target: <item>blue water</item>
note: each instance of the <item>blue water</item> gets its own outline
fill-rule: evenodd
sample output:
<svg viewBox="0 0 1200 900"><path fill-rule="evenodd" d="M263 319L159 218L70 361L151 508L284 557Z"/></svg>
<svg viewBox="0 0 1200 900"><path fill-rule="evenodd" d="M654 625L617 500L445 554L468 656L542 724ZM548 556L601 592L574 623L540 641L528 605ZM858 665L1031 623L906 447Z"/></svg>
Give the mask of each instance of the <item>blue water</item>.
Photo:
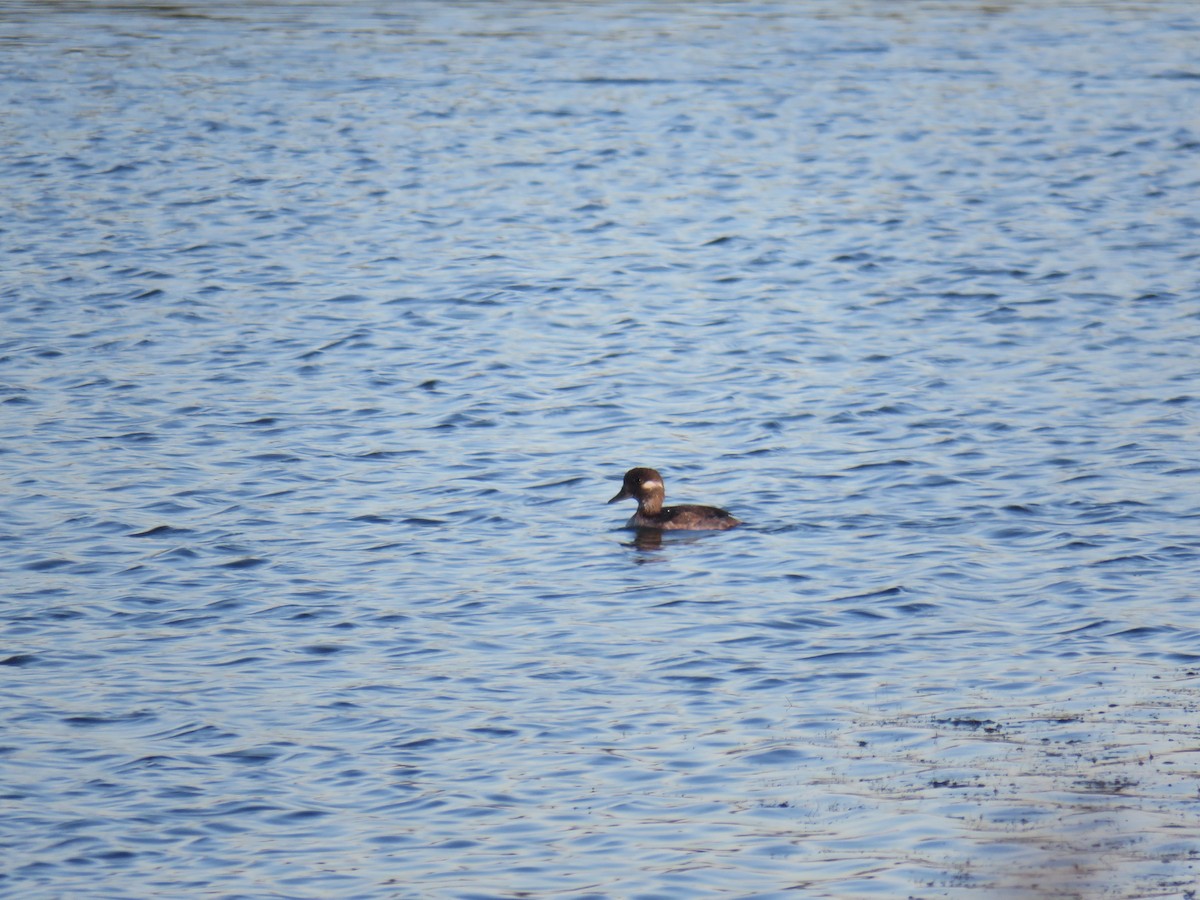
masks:
<svg viewBox="0 0 1200 900"><path fill-rule="evenodd" d="M1191 897L1200 881L1200 10L1193 3L602 3L0 3L0 312L0 895L19 898L780 897ZM620 528L633 507L604 505L632 465L659 467L672 500L720 504L748 523L734 531L639 540Z"/></svg>

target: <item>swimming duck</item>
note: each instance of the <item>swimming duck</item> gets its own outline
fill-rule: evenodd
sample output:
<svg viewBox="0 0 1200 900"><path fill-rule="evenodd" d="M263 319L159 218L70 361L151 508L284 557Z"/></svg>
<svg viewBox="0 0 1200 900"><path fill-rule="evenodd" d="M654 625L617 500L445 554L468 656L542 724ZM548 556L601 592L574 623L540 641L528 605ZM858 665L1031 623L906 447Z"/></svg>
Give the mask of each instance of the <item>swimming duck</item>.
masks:
<svg viewBox="0 0 1200 900"><path fill-rule="evenodd" d="M683 505L663 507L665 488L661 474L652 468L636 467L626 472L621 490L608 503L630 498L638 500L638 509L626 524L626 528L645 528L667 530L727 530L742 523L723 509L699 505Z"/></svg>

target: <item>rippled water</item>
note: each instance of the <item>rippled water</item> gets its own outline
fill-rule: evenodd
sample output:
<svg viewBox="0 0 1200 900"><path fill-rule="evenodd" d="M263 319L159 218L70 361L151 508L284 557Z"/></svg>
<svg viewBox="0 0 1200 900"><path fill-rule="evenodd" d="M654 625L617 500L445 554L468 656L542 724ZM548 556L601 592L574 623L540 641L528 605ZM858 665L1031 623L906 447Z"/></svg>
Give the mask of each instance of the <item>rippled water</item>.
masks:
<svg viewBox="0 0 1200 900"><path fill-rule="evenodd" d="M1193 3L990 3L186 4L0 3L0 165L7 209L0 224L0 571L0 893L15 897L679 897L700 895L850 897L1192 897L1200 877L1200 11ZM632 508L604 505L631 465L660 467L671 499L718 503L749 523L735 531L638 541L619 527Z"/></svg>

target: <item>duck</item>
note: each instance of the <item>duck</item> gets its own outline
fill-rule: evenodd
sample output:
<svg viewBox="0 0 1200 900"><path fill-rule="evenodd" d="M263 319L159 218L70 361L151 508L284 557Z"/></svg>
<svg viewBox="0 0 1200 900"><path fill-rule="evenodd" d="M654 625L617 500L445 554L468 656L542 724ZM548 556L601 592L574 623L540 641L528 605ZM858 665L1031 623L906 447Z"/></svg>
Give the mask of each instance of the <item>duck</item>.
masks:
<svg viewBox="0 0 1200 900"><path fill-rule="evenodd" d="M608 503L612 503L627 499L635 499L638 504L637 510L626 524L625 528L669 530L727 530L743 523L726 511L715 507L689 504L664 507L665 487L662 477L657 470L645 467L634 467L625 472L621 490Z"/></svg>

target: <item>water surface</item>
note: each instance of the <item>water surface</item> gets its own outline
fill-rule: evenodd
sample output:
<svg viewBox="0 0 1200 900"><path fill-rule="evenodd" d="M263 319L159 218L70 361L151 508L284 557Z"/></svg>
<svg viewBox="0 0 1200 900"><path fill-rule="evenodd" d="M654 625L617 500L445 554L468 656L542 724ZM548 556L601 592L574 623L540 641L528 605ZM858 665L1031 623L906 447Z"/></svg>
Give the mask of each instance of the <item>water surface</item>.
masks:
<svg viewBox="0 0 1200 900"><path fill-rule="evenodd" d="M0 4L0 170L6 194L0 288L0 672L0 892L12 897L1089 897L1189 896L1197 882L1200 623L1200 238L1200 15L1191 3L613 3ZM660 467L671 499L721 504L748 523L735 531L635 542L609 498L631 465Z"/></svg>

